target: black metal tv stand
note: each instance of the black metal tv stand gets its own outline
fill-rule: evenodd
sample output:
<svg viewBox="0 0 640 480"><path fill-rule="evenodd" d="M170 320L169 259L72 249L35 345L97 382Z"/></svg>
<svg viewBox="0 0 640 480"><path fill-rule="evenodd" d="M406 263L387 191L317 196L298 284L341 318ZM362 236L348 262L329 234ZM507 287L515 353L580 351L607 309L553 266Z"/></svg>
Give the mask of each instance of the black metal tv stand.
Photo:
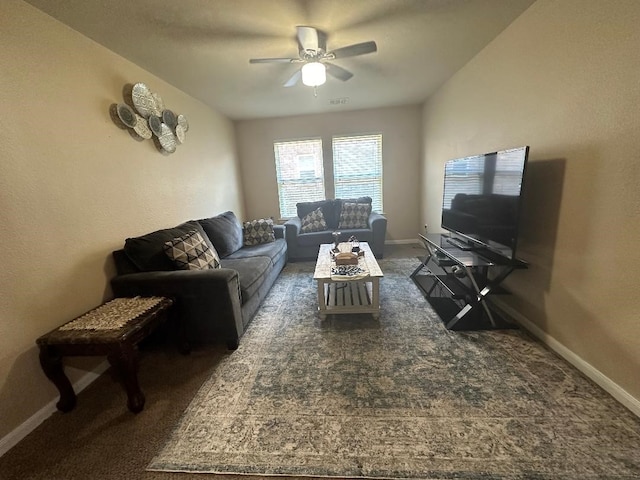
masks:
<svg viewBox="0 0 640 480"><path fill-rule="evenodd" d="M485 249L454 245L457 239L444 234L419 235L427 250L426 256L420 259L420 264L410 276L424 294L427 300L450 330L479 330L509 328L517 327L499 313L491 303L490 295L509 293L500 285L514 270L527 268L528 264L518 259L512 260Z"/></svg>

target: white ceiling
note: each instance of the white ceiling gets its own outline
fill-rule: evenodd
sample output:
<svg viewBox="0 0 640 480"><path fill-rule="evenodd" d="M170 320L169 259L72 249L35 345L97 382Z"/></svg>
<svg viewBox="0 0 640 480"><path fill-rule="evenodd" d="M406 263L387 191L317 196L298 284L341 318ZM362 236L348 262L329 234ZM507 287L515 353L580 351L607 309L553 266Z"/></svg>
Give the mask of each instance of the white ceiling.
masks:
<svg viewBox="0 0 640 480"><path fill-rule="evenodd" d="M31 4L74 29L233 119L243 119L316 113L421 103L443 83L480 51L535 0L26 0ZM314 89L300 84L286 89L282 85L300 66L295 64L249 64L249 58L297 56L296 25L309 25L327 32L327 50L371 40L377 42L378 52L365 55L335 60L336 64L351 71L355 76L345 83L330 76L314 97ZM332 104L329 100L347 98L347 104Z"/></svg>

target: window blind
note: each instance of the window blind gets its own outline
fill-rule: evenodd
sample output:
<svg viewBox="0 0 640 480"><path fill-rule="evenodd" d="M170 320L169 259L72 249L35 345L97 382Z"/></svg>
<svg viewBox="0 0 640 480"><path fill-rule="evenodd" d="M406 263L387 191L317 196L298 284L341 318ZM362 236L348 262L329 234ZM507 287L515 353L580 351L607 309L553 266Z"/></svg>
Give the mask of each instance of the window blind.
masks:
<svg viewBox="0 0 640 480"><path fill-rule="evenodd" d="M322 139L314 139L279 142L274 142L274 149L279 201L280 214L281 218L289 218L297 215L296 203L323 200L325 196L322 147Z"/></svg>
<svg viewBox="0 0 640 480"><path fill-rule="evenodd" d="M368 196L372 198L372 211L383 212L382 183L383 176L382 157L382 134L373 134L371 135L343 136L336 136L332 138L335 198L355 198L363 196Z"/></svg>

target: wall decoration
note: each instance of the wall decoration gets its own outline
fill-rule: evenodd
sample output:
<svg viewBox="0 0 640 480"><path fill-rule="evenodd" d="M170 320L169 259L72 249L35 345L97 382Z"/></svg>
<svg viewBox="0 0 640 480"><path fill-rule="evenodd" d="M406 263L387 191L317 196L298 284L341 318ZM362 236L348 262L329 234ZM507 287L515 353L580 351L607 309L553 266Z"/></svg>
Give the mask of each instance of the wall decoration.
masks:
<svg viewBox="0 0 640 480"><path fill-rule="evenodd" d="M151 91L146 84L142 83L124 85L123 94L124 103L112 104L110 108L110 115L114 123L120 128L128 131L133 138L139 141L153 139L154 143L160 152L167 155L176 151L177 146L184 143L189 126L187 119L183 114L177 114L166 108L163 100L158 94Z"/></svg>

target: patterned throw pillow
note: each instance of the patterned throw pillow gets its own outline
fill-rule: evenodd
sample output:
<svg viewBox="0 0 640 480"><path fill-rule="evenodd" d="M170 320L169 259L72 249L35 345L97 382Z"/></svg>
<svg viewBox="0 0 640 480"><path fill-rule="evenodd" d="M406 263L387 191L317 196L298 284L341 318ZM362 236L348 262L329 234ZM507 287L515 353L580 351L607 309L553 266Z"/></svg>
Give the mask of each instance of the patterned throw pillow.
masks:
<svg viewBox="0 0 640 480"><path fill-rule="evenodd" d="M342 206L341 215L340 213L339 229L349 229L368 228L368 219L371 212L371 203L357 203L345 202Z"/></svg>
<svg viewBox="0 0 640 480"><path fill-rule="evenodd" d="M321 208L318 208L306 215L302 220L301 229L301 233L309 233L314 232L323 231L327 230L327 224L325 220L323 212Z"/></svg>
<svg viewBox="0 0 640 480"><path fill-rule="evenodd" d="M220 268L220 260L216 251L207 245L201 234L197 231L193 230L164 244L164 250L167 255L174 263L177 268L183 270L200 270Z"/></svg>
<svg viewBox="0 0 640 480"><path fill-rule="evenodd" d="M270 219L263 219L253 220L249 222L244 222L243 228L244 246L252 246L276 241L273 226L273 220L269 218Z"/></svg>

